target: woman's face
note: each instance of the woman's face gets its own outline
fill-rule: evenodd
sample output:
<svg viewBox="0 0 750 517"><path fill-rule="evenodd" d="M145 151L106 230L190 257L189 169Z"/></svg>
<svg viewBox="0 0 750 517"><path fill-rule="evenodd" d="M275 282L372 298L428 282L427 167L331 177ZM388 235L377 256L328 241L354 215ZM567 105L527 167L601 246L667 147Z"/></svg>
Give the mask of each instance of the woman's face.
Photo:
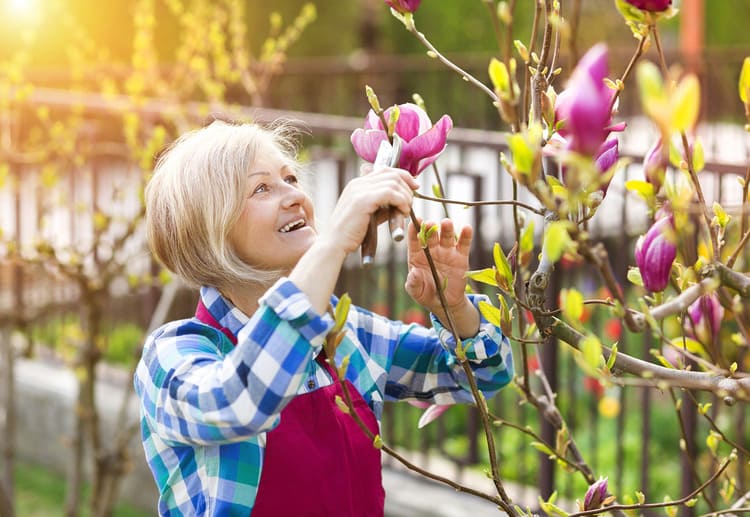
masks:
<svg viewBox="0 0 750 517"><path fill-rule="evenodd" d="M299 259L312 245L317 235L314 225L314 214L312 202L308 195L301 190L297 177L280 151L270 144L262 144L258 150L256 158L248 173L248 188L240 218L230 232L230 240L240 258L251 266L267 269L277 269L287 273L294 267Z"/></svg>

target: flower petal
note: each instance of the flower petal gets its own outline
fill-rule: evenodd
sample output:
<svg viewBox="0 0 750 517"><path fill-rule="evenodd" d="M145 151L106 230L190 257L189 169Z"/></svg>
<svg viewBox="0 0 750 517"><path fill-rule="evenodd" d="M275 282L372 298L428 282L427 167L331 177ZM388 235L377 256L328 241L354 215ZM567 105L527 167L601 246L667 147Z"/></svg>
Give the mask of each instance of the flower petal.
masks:
<svg viewBox="0 0 750 517"><path fill-rule="evenodd" d="M433 125L425 111L418 106L412 103L399 104L399 118L396 124L396 133L407 142L428 130ZM385 115L387 120L390 108Z"/></svg>
<svg viewBox="0 0 750 517"><path fill-rule="evenodd" d="M382 130L370 129L356 129L351 136L351 142L357 155L367 162L374 162L381 142L388 140L386 132Z"/></svg>
<svg viewBox="0 0 750 517"><path fill-rule="evenodd" d="M400 166L415 176L434 161L445 148L447 139L447 135L453 126L452 119L447 115L443 115L437 123L433 127L404 144L401 155Z"/></svg>
<svg viewBox="0 0 750 517"><path fill-rule="evenodd" d="M440 405L434 404L427 408L420 418L418 422L418 428L421 429L422 428L442 415L451 405Z"/></svg>

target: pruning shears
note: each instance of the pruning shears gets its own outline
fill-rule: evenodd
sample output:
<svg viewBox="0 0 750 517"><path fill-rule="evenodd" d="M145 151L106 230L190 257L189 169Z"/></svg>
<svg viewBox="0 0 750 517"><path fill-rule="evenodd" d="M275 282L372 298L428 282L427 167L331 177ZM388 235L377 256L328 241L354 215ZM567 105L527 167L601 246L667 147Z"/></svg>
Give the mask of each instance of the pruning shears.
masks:
<svg viewBox="0 0 750 517"><path fill-rule="evenodd" d="M402 139L394 133L392 145L388 140L384 140L380 145L374 162L373 161L374 171L383 167L397 167L399 163L402 147ZM369 226L361 245L362 265L367 267L373 264L377 245L377 221L380 210L376 213L371 215ZM389 227L392 239L396 242L400 242L405 237L404 228L405 223L403 214L391 207L382 209L388 211Z"/></svg>

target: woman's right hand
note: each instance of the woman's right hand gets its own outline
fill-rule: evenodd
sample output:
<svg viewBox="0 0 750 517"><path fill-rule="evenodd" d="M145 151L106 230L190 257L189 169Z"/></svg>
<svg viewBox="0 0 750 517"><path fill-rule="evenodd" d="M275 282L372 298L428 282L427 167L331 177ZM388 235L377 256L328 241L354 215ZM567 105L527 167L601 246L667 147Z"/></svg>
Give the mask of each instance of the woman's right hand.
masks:
<svg viewBox="0 0 750 517"><path fill-rule="evenodd" d="M333 211L328 227L319 229L319 239L328 240L347 254L356 251L364 239L369 224L371 215L376 214L378 218L378 224L387 220L389 210L378 210L382 208L393 208L408 218L413 198L413 191L420 187L418 183L406 170L394 168L380 168L375 171L366 166L363 170L363 175L352 180L345 187Z"/></svg>
<svg viewBox="0 0 750 517"><path fill-rule="evenodd" d="M371 215L378 213L381 222L386 220L389 210L378 210L382 208L391 208L405 215L409 215L414 191L419 187L417 181L406 171L393 168L383 168L365 174L350 181L344 189L337 202L327 226L318 228L318 236L312 247L302 257L288 277L308 296L314 309L321 314L327 310L346 255L358 249L363 240L369 225Z"/></svg>

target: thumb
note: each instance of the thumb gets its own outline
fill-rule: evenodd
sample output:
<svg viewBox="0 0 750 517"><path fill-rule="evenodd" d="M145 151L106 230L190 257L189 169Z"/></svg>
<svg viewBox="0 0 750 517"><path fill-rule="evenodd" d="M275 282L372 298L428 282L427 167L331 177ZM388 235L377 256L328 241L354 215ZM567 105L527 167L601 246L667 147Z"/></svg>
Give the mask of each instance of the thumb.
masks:
<svg viewBox="0 0 750 517"><path fill-rule="evenodd" d="M406 279L404 288L409 295L416 300L420 298L423 294L424 290L424 282L419 272L416 268L412 267L409 271Z"/></svg>

